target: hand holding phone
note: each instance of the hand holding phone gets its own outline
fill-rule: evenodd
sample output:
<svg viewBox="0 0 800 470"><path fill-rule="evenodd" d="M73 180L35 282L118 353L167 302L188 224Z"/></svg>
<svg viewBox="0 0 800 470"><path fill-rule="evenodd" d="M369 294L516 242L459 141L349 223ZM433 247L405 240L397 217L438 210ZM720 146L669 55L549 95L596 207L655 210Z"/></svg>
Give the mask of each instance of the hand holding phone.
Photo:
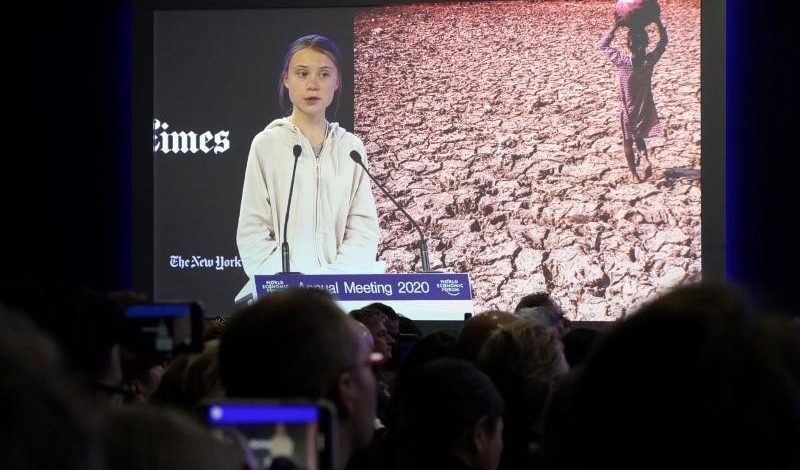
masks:
<svg viewBox="0 0 800 470"><path fill-rule="evenodd" d="M328 401L288 400L217 399L204 401L200 408L202 420L213 429L243 441L261 470L293 469L300 470L333 470L333 454L334 448L333 421L335 417L335 407Z"/></svg>
<svg viewBox="0 0 800 470"><path fill-rule="evenodd" d="M141 352L178 353L183 352L200 352L203 348L203 310L197 302L177 302L168 302L142 303L132 305L126 308L125 314L128 330L128 347Z"/></svg>

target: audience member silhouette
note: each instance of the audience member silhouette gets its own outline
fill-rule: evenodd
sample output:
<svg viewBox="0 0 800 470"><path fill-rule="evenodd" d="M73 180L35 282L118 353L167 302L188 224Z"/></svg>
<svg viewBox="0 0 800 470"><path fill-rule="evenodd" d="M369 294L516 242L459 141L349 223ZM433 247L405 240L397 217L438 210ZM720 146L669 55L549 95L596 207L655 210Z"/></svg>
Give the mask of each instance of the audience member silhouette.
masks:
<svg viewBox="0 0 800 470"><path fill-rule="evenodd" d="M402 362L405 358L408 351L407 347L409 340L415 342L419 338L415 336L402 335L400 332L400 322L401 316L390 306L380 302L375 302L363 307L366 309L378 310L386 316L384 323L385 329L392 339L390 353L386 358L386 360L377 371L382 385L388 392L393 386L396 375ZM386 418L382 413L387 404L384 400L388 400L388 393L379 393L379 402L378 406L380 419Z"/></svg>
<svg viewBox="0 0 800 470"><path fill-rule="evenodd" d="M181 469L204 470L258 470L247 451L239 442L223 439L217 436L209 429L187 416L175 410L153 407L146 405L132 404L127 406L108 408L105 417L105 432L104 437L106 460L108 470L172 470Z"/></svg>
<svg viewBox="0 0 800 470"><path fill-rule="evenodd" d="M344 313L326 290L313 288L288 288L263 297L234 314L227 324L219 345L220 376L228 397L285 399L283 398L328 399L336 406L338 418L336 425L337 443L335 469L344 469L348 460L356 450L367 445L373 437L376 407L375 377L371 368L382 359L380 354L374 353L372 336L368 329Z"/></svg>
<svg viewBox="0 0 800 470"><path fill-rule="evenodd" d="M383 355L385 359L390 359L392 355L392 347L394 344L394 339L387 329L386 324L388 317L378 309L365 307L350 311L349 314L352 318L366 326L372 334L375 347L375 351L379 352Z"/></svg>
<svg viewBox="0 0 800 470"><path fill-rule="evenodd" d="M25 315L0 305L0 376L0 413L2 420L0 427L0 467L17 470L103 470L101 437L95 408L69 371L62 367L62 357L58 345Z"/></svg>
<svg viewBox="0 0 800 470"><path fill-rule="evenodd" d="M392 357L389 362L388 366L398 369L406 359L410 351L423 335L421 328L410 318L399 314L398 323L398 332L393 350Z"/></svg>
<svg viewBox="0 0 800 470"><path fill-rule="evenodd" d="M456 356L474 363L477 359L479 350L492 333L493 331L519 319L519 317L509 312L501 310L489 310L480 313L470 318L463 323L456 337Z"/></svg>
<svg viewBox="0 0 800 470"><path fill-rule="evenodd" d="M222 398L225 394L219 374L219 364L218 357L219 339L213 339L205 342L203 351L198 353L182 353L175 357L166 369L158 387L152 397L151 402L155 405L172 407L183 411L193 417L197 416L198 406L203 400L213 398Z"/></svg>
<svg viewBox="0 0 800 470"><path fill-rule="evenodd" d="M571 323L566 316L559 302L546 292L536 292L525 296L520 300L515 308L514 313L519 316L524 316L535 320L546 326L553 328L558 332L559 336L563 336L569 330Z"/></svg>
<svg viewBox="0 0 800 470"><path fill-rule="evenodd" d="M215 317L208 317L204 318L203 331L203 341L205 342L216 339L220 338L225 327L226 321L223 317L219 315Z"/></svg>
<svg viewBox="0 0 800 470"><path fill-rule="evenodd" d="M406 360L401 366L396 378L395 383L390 395L390 400L386 408L383 422L387 428L393 428L397 426L400 419L400 405L405 388L405 382L407 377L420 367L434 360L442 358L455 358L455 332L448 330L436 330L424 335L412 348ZM381 439L382 435L376 438Z"/></svg>
<svg viewBox="0 0 800 470"><path fill-rule="evenodd" d="M158 387L165 368L173 357L172 351L155 351L152 345L152 338L145 336L141 334L141 326L128 322L126 317L119 352L122 374L121 396L124 402L146 403ZM131 306L148 303L148 299L145 294L133 291L120 290L108 293L107 296L117 304L123 313Z"/></svg>
<svg viewBox="0 0 800 470"><path fill-rule="evenodd" d="M416 344L412 347L404 364L404 368L413 368L436 359L444 357L456 357L456 332L448 329L435 330L423 335Z"/></svg>
<svg viewBox="0 0 800 470"><path fill-rule="evenodd" d="M562 345L555 330L529 318L522 318L495 330L480 350L477 361L478 367L492 379L503 397L506 407L504 418L504 448L500 469L541 468L541 423L545 405L552 387L568 372L568 365L563 353Z"/></svg>
<svg viewBox="0 0 800 470"><path fill-rule="evenodd" d="M492 381L472 363L447 356L421 364L407 375L402 396L399 402L400 419L396 427L388 430L379 452L378 468L390 470L434 470L467 469L497 470L503 446L502 436L503 426L503 400Z"/></svg>
<svg viewBox="0 0 800 470"><path fill-rule="evenodd" d="M158 387L167 365L171 359L170 355L152 351L133 351L124 347L120 350L120 359L123 375L123 388L127 393L128 400L137 403L146 403Z"/></svg>
<svg viewBox="0 0 800 470"><path fill-rule="evenodd" d="M395 343L386 326L388 318L382 311L375 308L367 307L350 311L349 316L368 328L372 335L374 343L374 350L383 355L385 359L391 359L393 347ZM380 426L385 416L385 412L388 405L390 395L389 384L386 379L383 368L385 363L375 367L376 376L377 412Z"/></svg>
<svg viewBox="0 0 800 470"><path fill-rule="evenodd" d="M602 334L601 330L585 327L570 328L561 339L563 344L564 354L570 367L574 367L582 363L589 353L593 345L598 341Z"/></svg>
<svg viewBox="0 0 800 470"><path fill-rule="evenodd" d="M124 317L122 308L105 293L60 282L26 283L8 283L0 287L0 301L30 317L34 323L52 338L58 345L68 366L80 380L86 391L95 397L99 403L110 403L122 399L122 372L120 360L120 352L124 328Z"/></svg>
<svg viewBox="0 0 800 470"><path fill-rule="evenodd" d="M377 310L386 315L387 319L385 323L386 328L390 335L395 336L399 333L400 314L399 314L390 306L380 302L375 302L365 306L365 308Z"/></svg>
<svg viewBox="0 0 800 470"><path fill-rule="evenodd" d="M779 469L800 468L800 391L785 365L767 345L776 343L750 309L746 297L732 286L707 282L680 286L641 307L606 333L585 363L574 371L572 377L558 389L546 416L544 451L550 470L566 470L592 468L639 469L644 468L742 468Z"/></svg>

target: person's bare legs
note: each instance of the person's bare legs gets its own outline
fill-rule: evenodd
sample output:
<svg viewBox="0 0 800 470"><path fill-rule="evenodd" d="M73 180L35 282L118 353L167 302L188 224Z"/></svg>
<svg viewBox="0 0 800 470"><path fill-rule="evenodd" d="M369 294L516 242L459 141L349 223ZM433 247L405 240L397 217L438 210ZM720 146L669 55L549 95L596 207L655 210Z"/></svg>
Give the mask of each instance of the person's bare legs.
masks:
<svg viewBox="0 0 800 470"><path fill-rule="evenodd" d="M635 157L633 149L633 139L624 139L624 150L627 163L631 174L630 178L632 182L636 183L640 183L642 181L638 174L636 170L636 166Z"/></svg>
<svg viewBox="0 0 800 470"><path fill-rule="evenodd" d="M645 143L644 139L640 138L641 139L636 139L636 144L640 154L644 157L645 165L643 171L643 178L646 179L652 176L652 166L649 159L648 150ZM637 165L640 162L636 161Z"/></svg>

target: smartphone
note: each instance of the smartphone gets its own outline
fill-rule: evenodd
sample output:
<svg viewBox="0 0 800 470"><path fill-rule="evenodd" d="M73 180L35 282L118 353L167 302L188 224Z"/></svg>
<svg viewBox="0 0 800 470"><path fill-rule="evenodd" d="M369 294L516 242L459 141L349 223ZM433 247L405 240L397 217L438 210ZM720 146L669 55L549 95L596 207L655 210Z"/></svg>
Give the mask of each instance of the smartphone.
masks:
<svg viewBox="0 0 800 470"><path fill-rule="evenodd" d="M243 443L259 470L267 470L281 468L290 468L304 470L334 470L334 436L332 430L335 417L335 407L326 400L315 401L301 400L263 400L226 398L207 400L200 404L201 419L216 432L228 438L232 438Z"/></svg>
<svg viewBox="0 0 800 470"><path fill-rule="evenodd" d="M135 303L125 309L125 318L127 329L127 346L137 351L144 352L171 353L192 352L199 352L203 350L203 310L198 302L176 302Z"/></svg>
<svg viewBox="0 0 800 470"><path fill-rule="evenodd" d="M413 347L419 342L420 336L413 334L398 333L394 336L395 342L392 353L393 357L401 364L405 361Z"/></svg>

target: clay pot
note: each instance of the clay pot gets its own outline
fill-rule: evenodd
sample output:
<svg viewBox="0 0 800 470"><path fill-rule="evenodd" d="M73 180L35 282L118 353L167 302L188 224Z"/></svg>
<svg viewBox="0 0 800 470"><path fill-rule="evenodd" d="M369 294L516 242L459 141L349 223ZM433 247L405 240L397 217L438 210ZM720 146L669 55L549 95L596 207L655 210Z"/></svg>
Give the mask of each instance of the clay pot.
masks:
<svg viewBox="0 0 800 470"><path fill-rule="evenodd" d="M615 7L615 19L628 27L643 27L657 20L660 15L660 6L656 0L617 0Z"/></svg>

